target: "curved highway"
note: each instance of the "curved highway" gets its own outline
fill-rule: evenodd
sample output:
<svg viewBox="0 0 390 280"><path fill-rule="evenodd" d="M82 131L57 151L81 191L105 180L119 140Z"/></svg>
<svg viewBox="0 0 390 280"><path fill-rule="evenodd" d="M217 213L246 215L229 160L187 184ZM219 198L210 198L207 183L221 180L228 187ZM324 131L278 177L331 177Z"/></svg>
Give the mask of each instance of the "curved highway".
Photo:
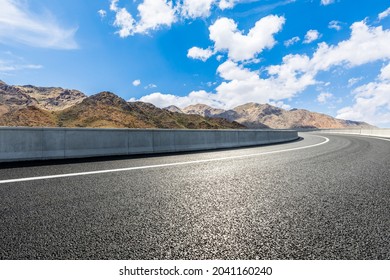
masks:
<svg viewBox="0 0 390 280"><path fill-rule="evenodd" d="M320 134L301 134L302 140L285 144L239 149L168 155L94 160L64 161L0 165L0 259L390 259L390 140L386 139L346 135Z"/></svg>

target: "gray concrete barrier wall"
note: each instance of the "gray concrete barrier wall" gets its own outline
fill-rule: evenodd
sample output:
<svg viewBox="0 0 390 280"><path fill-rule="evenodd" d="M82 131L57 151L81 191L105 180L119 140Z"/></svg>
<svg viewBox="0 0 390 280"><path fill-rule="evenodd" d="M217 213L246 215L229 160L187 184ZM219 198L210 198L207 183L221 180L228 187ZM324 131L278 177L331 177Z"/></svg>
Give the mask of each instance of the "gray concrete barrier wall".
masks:
<svg viewBox="0 0 390 280"><path fill-rule="evenodd" d="M31 160L60 159L105 156L161 153L216 149L251 146L264 144L279 143L298 139L298 132L291 130L186 130L138 129L94 129L82 128L78 129L66 128L38 128L0 127L0 162Z"/></svg>
<svg viewBox="0 0 390 280"><path fill-rule="evenodd" d="M377 128L379 129L327 129L315 130L314 132L330 133L349 134L361 135L370 136L381 137L390 138L390 129L383 129Z"/></svg>

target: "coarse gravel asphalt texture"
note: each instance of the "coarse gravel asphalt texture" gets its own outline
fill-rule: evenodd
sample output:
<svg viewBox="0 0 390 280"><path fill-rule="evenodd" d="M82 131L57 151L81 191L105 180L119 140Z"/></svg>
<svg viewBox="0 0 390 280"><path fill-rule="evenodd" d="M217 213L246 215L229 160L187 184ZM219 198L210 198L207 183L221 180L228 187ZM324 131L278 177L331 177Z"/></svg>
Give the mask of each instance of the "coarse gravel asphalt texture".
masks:
<svg viewBox="0 0 390 280"><path fill-rule="evenodd" d="M321 134L331 140L323 145L297 150L288 149L323 143L326 139L313 134L302 133L303 140L284 144L237 149L142 157L132 157L32 163L0 164L0 181L10 179L184 162L257 154L252 156L136 170L21 182L0 183L0 259L250 259L390 259L390 141L360 136ZM264 154L271 151L281 152Z"/></svg>

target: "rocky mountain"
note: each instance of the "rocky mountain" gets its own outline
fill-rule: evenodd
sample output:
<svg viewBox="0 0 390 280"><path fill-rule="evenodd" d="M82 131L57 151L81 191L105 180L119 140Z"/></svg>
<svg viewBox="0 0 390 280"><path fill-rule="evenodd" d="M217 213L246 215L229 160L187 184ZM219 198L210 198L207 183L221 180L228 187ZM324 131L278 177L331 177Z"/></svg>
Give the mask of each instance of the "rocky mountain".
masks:
<svg viewBox="0 0 390 280"><path fill-rule="evenodd" d="M182 113L183 112L187 114L193 114L200 115L206 117L213 117L224 112L224 110L220 109L213 108L207 105L203 104L198 104L194 105L191 105L182 109Z"/></svg>
<svg viewBox="0 0 390 280"><path fill-rule="evenodd" d="M169 106L164 108L162 108L171 112L178 113L183 113L183 112L179 107L173 105Z"/></svg>
<svg viewBox="0 0 390 280"><path fill-rule="evenodd" d="M172 112L158 108L151 104L140 102L128 102L112 93L108 92L104 92L88 97L81 92L70 90L65 90L58 88L44 88L29 86L8 86L3 81L0 85L0 126L23 126L46 127L83 127L106 128L143 128L212 129L244 129L245 127L235 122L230 122L224 119L212 118L207 118L197 115L189 115L178 112Z"/></svg>
<svg viewBox="0 0 390 280"><path fill-rule="evenodd" d="M128 102L110 92L104 92L88 97L80 91L64 89L57 87L38 87L30 85L22 86L12 86L0 81L0 126L90 127L113 128L187 128L195 129L254 128L278 128L282 129L291 128L371 128L372 126L363 122L350 121L337 119L330 116L300 109L286 110L267 104L248 103L229 110L218 109L202 104L192 105L182 109L172 106L162 109L158 108L151 104L140 102Z"/></svg>
<svg viewBox="0 0 390 280"><path fill-rule="evenodd" d="M34 106L43 110L56 111L65 109L79 103L87 97L86 95L79 91L65 89L58 87L36 87L31 85L19 86L12 86L0 81L0 103L4 107L6 106L17 107Z"/></svg>
<svg viewBox="0 0 390 280"><path fill-rule="evenodd" d="M0 115L6 113L10 111L10 107L21 108L23 108L29 106L34 106L38 104L38 102L34 99L28 95L22 92L16 88L12 86L10 86L1 81L0 82Z"/></svg>
<svg viewBox="0 0 390 280"><path fill-rule="evenodd" d="M154 128L201 129L246 128L236 122L230 122L216 118L206 118L196 115L191 116L181 113L176 113L158 108L151 104L140 102L128 102L112 93L108 92L103 92L84 99L81 103L64 110L57 113L59 117L59 125L67 127L104 127L127 128Z"/></svg>
<svg viewBox="0 0 390 280"><path fill-rule="evenodd" d="M191 114L196 114L204 116L227 119L229 121L235 121L249 128L266 128L266 127L278 129L301 128L372 128L373 126L363 122L352 121L337 119L327 115L300 109L285 110L268 104L247 103L229 110L216 109L206 105L200 104L190 106L182 109L183 112Z"/></svg>

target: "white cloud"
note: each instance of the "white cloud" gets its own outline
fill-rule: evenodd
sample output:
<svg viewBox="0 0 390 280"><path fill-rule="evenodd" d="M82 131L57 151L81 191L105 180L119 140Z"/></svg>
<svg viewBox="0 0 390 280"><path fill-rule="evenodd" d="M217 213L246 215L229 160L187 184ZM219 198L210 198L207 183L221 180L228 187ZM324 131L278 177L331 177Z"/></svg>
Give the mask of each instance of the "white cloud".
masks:
<svg viewBox="0 0 390 280"><path fill-rule="evenodd" d="M174 23L180 20L188 19L205 18L209 17L213 9L218 9L223 10L232 8L239 3L248 3L260 1L261 0L175 0L133 0L133 3L140 2L137 7L138 13L134 14L130 13L126 8L121 8L118 6L119 0L110 0L110 11L115 12L115 20L112 26L120 28L115 32L123 38L137 34L147 34L151 31L165 27L169 27ZM296 0L287 0L280 3L290 3ZM102 18L105 11L99 12Z"/></svg>
<svg viewBox="0 0 390 280"><path fill-rule="evenodd" d="M228 109L250 102L281 104L281 100L293 97L308 86L315 83L312 76L305 74L297 76L296 73L308 63L309 58L303 58L299 56L292 56L285 58L286 65L274 70L269 69L269 73L273 76L269 78L262 79L258 72L249 70L236 62L229 60L219 66L217 72L225 81L220 84L216 89L216 93L197 92L184 97L180 97L158 93L146 96L139 100L146 101L162 107L174 104L179 107L185 105L200 103L207 104L214 107ZM296 60L296 67L291 67L294 60ZM275 70L275 74L270 73ZM286 104L285 108L289 108Z"/></svg>
<svg viewBox="0 0 390 280"><path fill-rule="evenodd" d="M266 48L271 49L276 43L274 38L274 34L280 31L285 21L285 17L279 17L274 15L270 15L259 20L252 29L250 29L247 35L244 35L242 31L238 30L237 24L232 19L224 18L219 18L214 24L209 27L210 34L210 38L214 43L214 51L227 51L229 58L235 61L242 61L252 59Z"/></svg>
<svg viewBox="0 0 390 280"><path fill-rule="evenodd" d="M107 13L105 10L100 9L98 12L99 15L102 19L106 17Z"/></svg>
<svg viewBox="0 0 390 280"><path fill-rule="evenodd" d="M384 81L389 80L390 80L390 64L388 64L388 65L384 67L381 69L381 73L379 77L380 79Z"/></svg>
<svg viewBox="0 0 390 280"><path fill-rule="evenodd" d="M118 27L119 29L116 33L122 38L124 38L134 34L135 25L135 21L131 14L124 8L119 8L118 5L118 1L120 0L111 0L110 6L110 10L114 12L115 12L115 20L113 24L113 26Z"/></svg>
<svg viewBox="0 0 390 280"><path fill-rule="evenodd" d="M119 1L120 0L111 0L110 5L110 10L115 12L119 10L118 5L117 5Z"/></svg>
<svg viewBox="0 0 390 280"><path fill-rule="evenodd" d="M139 20L137 22L132 15L128 12L126 8L118 8L118 0L111 0L110 9L111 11L115 12L115 20L113 25L120 29L116 32L123 38L139 33L142 34L147 34L151 30L155 30L165 26L169 27L176 21L175 12L171 1L161 0L145 0L137 6Z"/></svg>
<svg viewBox="0 0 390 280"><path fill-rule="evenodd" d="M23 64L19 62L12 61L6 60L1 60L0 58L0 72L12 72L22 70L30 69L35 70L43 68L43 66L42 65L34 64Z"/></svg>
<svg viewBox="0 0 390 280"><path fill-rule="evenodd" d="M213 51L209 49L204 49L196 47L192 47L192 48L188 50L187 57L194 59L196 59L201 60L205 62L206 61L213 55Z"/></svg>
<svg viewBox="0 0 390 280"><path fill-rule="evenodd" d="M210 82L212 81L208 82L205 84L209 87L211 87L217 84L217 82Z"/></svg>
<svg viewBox="0 0 390 280"><path fill-rule="evenodd" d="M200 103L209 105L218 108L229 109L242 104L249 102L269 103L282 105L284 103L281 100L292 97L298 92L314 82L310 76L304 75L299 77L295 77L285 69L283 74L266 79L262 79L257 72L247 69L235 62L229 60L219 66L218 73L225 81L218 86L215 93L210 93L203 91L195 91L186 96L180 97L169 94L155 93L142 97L139 101L149 102L161 107L165 107L173 104L179 107L184 107L193 104ZM288 108L288 105L283 105L284 108ZM292 56L290 59L294 59Z"/></svg>
<svg viewBox="0 0 390 280"><path fill-rule="evenodd" d="M318 48L313 56L311 60L311 67L315 72L328 70L332 66L344 65L348 67L353 67L380 60L390 59L390 48L388 47L390 44L390 30L383 30L382 26L376 27L369 26L363 21L361 22L355 22L351 27L351 37L347 40L343 41L336 45L330 46L325 43L320 43Z"/></svg>
<svg viewBox="0 0 390 280"><path fill-rule="evenodd" d="M148 85L144 87L144 89L148 89L157 88L157 85L153 84L148 84Z"/></svg>
<svg viewBox="0 0 390 280"><path fill-rule="evenodd" d="M133 86L137 87L141 85L141 80L137 79L138 80L135 80L132 82Z"/></svg>
<svg viewBox="0 0 390 280"><path fill-rule="evenodd" d="M379 20L382 20L390 15L390 6L389 8L379 14L378 17Z"/></svg>
<svg viewBox="0 0 390 280"><path fill-rule="evenodd" d="M302 73L302 70L306 68L309 61L308 57L296 55L291 55L284 58L282 65L268 67L266 70L271 77L265 78L261 78L259 73L244 68L236 63L227 61L218 68L219 75L226 80L217 87L217 93L222 101L226 103L229 108L248 102L258 102L263 103L291 98L303 90L308 86L316 83L311 74Z"/></svg>
<svg viewBox="0 0 390 280"><path fill-rule="evenodd" d="M319 39L321 36L321 34L316 30L310 30L306 33L305 38L303 42L304 44L308 44Z"/></svg>
<svg viewBox="0 0 390 280"><path fill-rule="evenodd" d="M158 93L144 97L143 100L158 104L182 106L197 103L203 103L215 107L229 109L248 102L269 103L276 104L296 96L310 86L321 83L316 80L318 73L331 70L336 67L350 68L377 61L390 61L390 30L385 30L381 27L370 26L363 21L352 24L350 38L333 45L322 43L318 45L317 49L312 56L295 54L284 56L282 64L269 66L258 71L254 71L244 66L245 63L229 59L220 65L217 70L218 75L225 80L217 86L214 92L208 93L203 91L189 94L183 97ZM356 120L362 120L376 124L389 122L390 116L390 65L385 65L378 77L378 81L360 87L355 90L355 105L338 110L338 117ZM323 101L332 97L324 94L318 101Z"/></svg>
<svg viewBox="0 0 390 280"><path fill-rule="evenodd" d="M204 18L209 17L213 8L217 7L222 10L229 9L233 8L237 3L241 2L245 2L256 1L254 0L247 0L249 1L241 0L186 0L182 0L182 3L177 4L175 8L179 15L185 18Z"/></svg>
<svg viewBox="0 0 390 280"><path fill-rule="evenodd" d="M257 73L253 72L248 69L246 69L242 66L240 66L236 63L228 60L219 66L217 70L220 76L226 80L232 80L243 81L248 80L255 79L258 77Z"/></svg>
<svg viewBox="0 0 390 280"><path fill-rule="evenodd" d="M208 105L217 108L221 107L220 102L213 99L214 95L207 92L203 90L199 91L194 91L190 93L186 96L181 97L170 94L163 94L159 92L153 93L149 95L143 97L138 100L134 99L131 99L130 102L139 101L151 103L158 107L162 108L167 107L171 105L174 105L180 108L183 108L195 104L199 104L199 103Z"/></svg>
<svg viewBox="0 0 390 280"><path fill-rule="evenodd" d="M219 3L219 8L222 10L226 9L230 9L233 8L238 0L221 0Z"/></svg>
<svg viewBox="0 0 390 280"><path fill-rule="evenodd" d="M26 1L16 0L0 0L0 43L9 44L22 44L36 47L58 49L74 49L78 47L74 37L76 32L76 28L65 28L61 26L55 21L53 16L49 14L36 14L31 12Z"/></svg>
<svg viewBox="0 0 390 280"><path fill-rule="evenodd" d="M323 104L328 102L328 101L334 97L333 94L326 92L322 92L324 93L320 93L317 97L317 100L318 102Z"/></svg>
<svg viewBox="0 0 390 280"><path fill-rule="evenodd" d="M287 48L288 47L295 44L300 41L300 38L297 36L294 37L290 39L285 41L284 44Z"/></svg>
<svg viewBox="0 0 390 280"><path fill-rule="evenodd" d="M181 8L181 13L184 17L193 18L203 17L207 17L210 15L210 11L213 4L214 4L215 0L184 0L182 5Z"/></svg>
<svg viewBox="0 0 390 280"><path fill-rule="evenodd" d="M268 103L273 106L275 106L281 108L285 110L290 110L291 108L291 106L287 104L286 104L282 101L276 101L278 102L272 101Z"/></svg>
<svg viewBox="0 0 390 280"><path fill-rule="evenodd" d="M229 109L248 102L255 102L264 103L277 102L284 99L293 97L297 93L304 89L310 84L314 84L314 80L308 75L302 75L297 78L291 71L289 74L287 69L283 69L279 75L273 75L269 78L262 79L257 71L252 71L235 62L228 60L219 66L217 72L225 81L220 84L216 89L216 93L208 95L213 101L213 102L218 104L220 108ZM294 59L292 56L290 59Z"/></svg>
<svg viewBox="0 0 390 280"><path fill-rule="evenodd" d="M390 94L389 96L390 88L390 64L383 68L377 82L372 82L359 87L353 91L355 103L351 106L346 107L339 110L337 117L346 119L361 120L380 126L385 126L390 127Z"/></svg>
<svg viewBox="0 0 390 280"><path fill-rule="evenodd" d="M341 24L341 22L334 20L330 22L329 23L328 28L337 30L338 31L342 29Z"/></svg>
<svg viewBox="0 0 390 280"><path fill-rule="evenodd" d="M352 78L348 80L348 87L352 87L353 86L357 83L363 79L363 77L358 77L360 78Z"/></svg>
<svg viewBox="0 0 390 280"><path fill-rule="evenodd" d="M161 27L161 26L165 26L170 27L172 23L174 23L176 19L175 16L175 12L172 6L172 2L164 0L144 0L144 2L138 6L138 8L140 19L136 29L136 33L146 33L150 30L155 30Z"/></svg>
<svg viewBox="0 0 390 280"><path fill-rule="evenodd" d="M324 6L332 4L336 1L334 0L321 0L321 5L325 5Z"/></svg>
<svg viewBox="0 0 390 280"><path fill-rule="evenodd" d="M114 22L114 26L119 27L119 29L117 32L121 38L124 38L129 36L133 34L134 32L135 25L135 21L130 13L124 8L121 8L116 11L115 21Z"/></svg>

